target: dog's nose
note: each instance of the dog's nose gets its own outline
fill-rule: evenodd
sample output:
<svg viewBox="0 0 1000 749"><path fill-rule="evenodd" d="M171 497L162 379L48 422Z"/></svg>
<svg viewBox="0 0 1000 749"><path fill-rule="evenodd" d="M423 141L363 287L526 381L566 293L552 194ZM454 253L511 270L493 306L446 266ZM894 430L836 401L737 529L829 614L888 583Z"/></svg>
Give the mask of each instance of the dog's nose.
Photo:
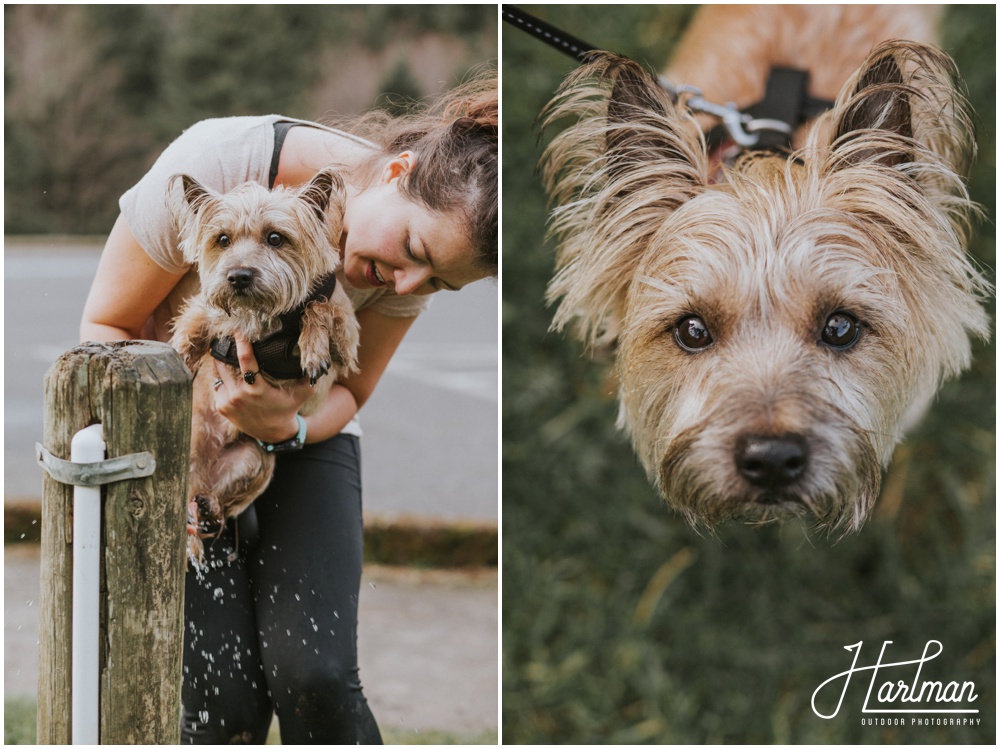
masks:
<svg viewBox="0 0 1000 749"><path fill-rule="evenodd" d="M792 483L804 474L808 465L808 447L804 439L797 435L789 435L781 437L761 436L744 437L738 444L735 455L736 465L740 474L755 486L763 488L780 488Z"/></svg>
<svg viewBox="0 0 1000 749"><path fill-rule="evenodd" d="M231 286L237 291L246 290L252 283L254 277L254 273L251 269L241 268L229 271L227 278Z"/></svg>

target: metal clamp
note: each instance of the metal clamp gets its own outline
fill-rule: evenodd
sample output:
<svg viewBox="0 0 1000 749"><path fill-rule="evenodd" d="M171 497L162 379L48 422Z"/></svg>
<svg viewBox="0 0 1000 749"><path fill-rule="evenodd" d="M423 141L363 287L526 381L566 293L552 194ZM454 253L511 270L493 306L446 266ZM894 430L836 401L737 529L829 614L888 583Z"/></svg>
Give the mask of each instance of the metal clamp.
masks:
<svg viewBox="0 0 1000 749"><path fill-rule="evenodd" d="M77 486L93 487L130 479L148 477L154 473L156 465L154 456L149 452L142 452L91 463L76 463L56 457L40 444L36 443L35 448L36 460L51 478L61 483Z"/></svg>

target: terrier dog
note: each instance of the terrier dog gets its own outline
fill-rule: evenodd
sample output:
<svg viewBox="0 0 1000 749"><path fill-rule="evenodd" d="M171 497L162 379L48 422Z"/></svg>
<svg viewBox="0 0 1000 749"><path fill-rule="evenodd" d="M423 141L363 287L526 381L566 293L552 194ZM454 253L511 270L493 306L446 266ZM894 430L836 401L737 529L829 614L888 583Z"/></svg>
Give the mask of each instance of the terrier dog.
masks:
<svg viewBox="0 0 1000 749"><path fill-rule="evenodd" d="M970 365L970 335L987 338L990 321L979 303L992 291L965 253L970 220L976 213L962 181L975 151L969 111L952 60L928 43L934 20L922 8L857 6L707 6L665 77L701 87L707 100L745 106L762 97L770 66L802 68L811 74L810 95L836 100L831 109L797 128L785 153L744 149L731 164L705 146L704 121L687 112L685 93L675 103L650 72L626 58L601 52L569 77L543 115L544 127L569 115L575 122L554 138L543 157L544 178L556 206L551 223L559 244L556 273L549 287L550 301L560 301L552 327L576 323L583 342L615 341L621 419L652 482L691 523L711 527L729 518L758 523L801 515L828 529L858 530L872 511L885 467L906 430L922 415L942 381Z"/></svg>
<svg viewBox="0 0 1000 749"><path fill-rule="evenodd" d="M234 336L239 335L253 343L261 372L242 374L251 384L257 373L273 385L288 386L307 376L315 391L299 412L307 416L322 402L334 381L356 370L359 329L350 301L333 275L340 263L336 245L342 230L344 185L337 173L324 169L300 190L278 187L270 191L255 182L246 183L225 194L214 193L186 174L172 178L169 199L185 260L198 266L202 290L185 305L174 324L171 343L195 375L189 483L189 553L196 563L203 561L202 537L210 535L209 528L220 531L224 520L238 515L262 493L272 478L275 457L256 440L240 432L215 409L213 388L218 386L213 357L236 366Z"/></svg>

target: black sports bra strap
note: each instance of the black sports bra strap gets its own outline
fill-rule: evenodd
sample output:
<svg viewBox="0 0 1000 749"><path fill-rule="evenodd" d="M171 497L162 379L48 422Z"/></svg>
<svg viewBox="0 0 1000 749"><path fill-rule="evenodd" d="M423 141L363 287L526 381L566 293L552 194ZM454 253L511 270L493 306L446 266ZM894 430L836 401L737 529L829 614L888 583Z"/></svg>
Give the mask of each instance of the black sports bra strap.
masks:
<svg viewBox="0 0 1000 749"><path fill-rule="evenodd" d="M284 140L289 130L300 123L285 121L279 121L274 123L274 137L275 135L274 147L269 174L268 188L273 189L278 174L280 155Z"/></svg>

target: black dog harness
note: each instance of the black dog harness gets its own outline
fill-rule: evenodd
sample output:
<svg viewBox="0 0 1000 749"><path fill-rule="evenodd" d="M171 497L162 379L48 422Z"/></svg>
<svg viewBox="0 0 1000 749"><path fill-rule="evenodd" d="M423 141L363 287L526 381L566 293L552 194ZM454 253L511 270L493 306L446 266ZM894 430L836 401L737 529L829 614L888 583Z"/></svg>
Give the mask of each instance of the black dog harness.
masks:
<svg viewBox="0 0 1000 749"><path fill-rule="evenodd" d="M298 379L303 376L298 347L298 342L301 331L301 318L307 305L314 301L327 301L336 289L336 276L331 273L320 279L318 285L304 302L294 309L278 317L279 327L275 332L252 344L253 350L260 372L276 380ZM210 349L213 358L235 367L240 368L236 345L233 337L221 337L211 340Z"/></svg>
<svg viewBox="0 0 1000 749"><path fill-rule="evenodd" d="M764 99L746 108L745 112L755 121L784 122L785 128L762 128L755 131L759 137L753 145L753 150L768 150L786 152L791 148L791 136L797 127L834 106L833 102L812 97L808 93L809 75L807 71L791 68L771 67L766 85ZM706 132L706 143L710 153L733 141L726 123L720 123Z"/></svg>

